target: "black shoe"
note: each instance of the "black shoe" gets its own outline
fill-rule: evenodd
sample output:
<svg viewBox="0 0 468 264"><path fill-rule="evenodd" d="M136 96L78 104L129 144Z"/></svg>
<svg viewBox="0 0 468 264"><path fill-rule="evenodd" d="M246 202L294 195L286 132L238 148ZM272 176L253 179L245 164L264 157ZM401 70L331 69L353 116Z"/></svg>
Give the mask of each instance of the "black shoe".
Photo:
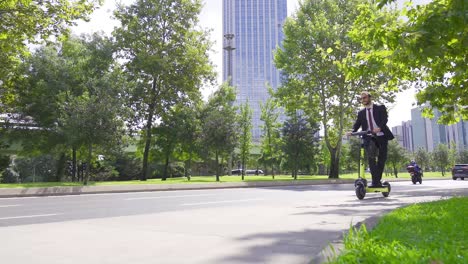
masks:
<svg viewBox="0 0 468 264"><path fill-rule="evenodd" d="M373 183L367 187L374 188L380 188L384 186L380 183L379 183L375 184L377 183Z"/></svg>

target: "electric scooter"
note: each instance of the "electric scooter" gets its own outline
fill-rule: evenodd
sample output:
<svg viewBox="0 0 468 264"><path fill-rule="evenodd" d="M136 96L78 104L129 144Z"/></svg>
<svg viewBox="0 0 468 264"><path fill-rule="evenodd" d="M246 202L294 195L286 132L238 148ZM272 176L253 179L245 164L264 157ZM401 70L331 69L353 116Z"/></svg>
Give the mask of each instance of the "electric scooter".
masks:
<svg viewBox="0 0 468 264"><path fill-rule="evenodd" d="M368 155L374 158L377 158L378 152L377 146L373 138L376 136L369 131L360 131L351 133L352 136L356 136L360 137L361 141L361 146L359 156L358 178L355 182L355 192L358 199L363 200L367 192L381 192L384 197L388 197L390 193L391 189L390 183L386 181L382 183L382 187L375 187L367 185L367 180L365 177L364 152L365 142L365 138L369 136L368 144L372 144L369 147Z"/></svg>

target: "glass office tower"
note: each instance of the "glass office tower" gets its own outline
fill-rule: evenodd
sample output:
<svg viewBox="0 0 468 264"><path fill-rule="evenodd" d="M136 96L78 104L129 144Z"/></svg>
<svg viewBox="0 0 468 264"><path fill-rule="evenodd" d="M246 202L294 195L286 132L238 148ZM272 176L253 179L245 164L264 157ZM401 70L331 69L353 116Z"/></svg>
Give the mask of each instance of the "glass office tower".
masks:
<svg viewBox="0 0 468 264"><path fill-rule="evenodd" d="M287 0L223 0L223 34L224 38L223 71L223 80L226 81L231 76L231 83L237 90L236 105L242 104L248 100L249 104L253 111L253 140L258 142L262 134L260 117L261 113L260 104L266 101L269 96L266 85L268 83L275 89L280 85L280 75L278 70L274 67L273 56L273 51L280 45L283 38L282 27L287 16Z"/></svg>

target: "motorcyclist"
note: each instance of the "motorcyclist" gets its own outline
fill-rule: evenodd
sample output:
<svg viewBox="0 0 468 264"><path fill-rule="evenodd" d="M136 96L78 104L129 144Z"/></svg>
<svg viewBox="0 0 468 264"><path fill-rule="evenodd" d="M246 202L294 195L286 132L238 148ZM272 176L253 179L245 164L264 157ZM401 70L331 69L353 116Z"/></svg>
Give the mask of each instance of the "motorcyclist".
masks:
<svg viewBox="0 0 468 264"><path fill-rule="evenodd" d="M422 170L421 169L415 161L416 160L411 160L409 165L414 167L414 170L417 174L422 176L422 172L421 174Z"/></svg>

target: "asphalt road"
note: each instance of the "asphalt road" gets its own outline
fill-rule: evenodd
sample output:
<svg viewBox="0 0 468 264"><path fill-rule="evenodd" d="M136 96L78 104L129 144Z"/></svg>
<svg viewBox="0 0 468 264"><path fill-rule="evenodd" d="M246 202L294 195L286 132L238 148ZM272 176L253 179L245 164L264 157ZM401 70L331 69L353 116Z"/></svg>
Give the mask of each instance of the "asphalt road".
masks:
<svg viewBox="0 0 468 264"><path fill-rule="evenodd" d="M45 263L49 264L84 263L126 263L307 263L331 242L339 240L344 232L352 225L370 218L375 218L395 208L417 202L431 201L456 195L468 195L468 181L437 180L424 181L422 185L414 185L409 181L392 183L392 192L388 198L383 198L380 193L367 194L365 200L357 200L352 184L285 187L202 190L60 196L25 198L0 198L0 259L2 263Z"/></svg>

